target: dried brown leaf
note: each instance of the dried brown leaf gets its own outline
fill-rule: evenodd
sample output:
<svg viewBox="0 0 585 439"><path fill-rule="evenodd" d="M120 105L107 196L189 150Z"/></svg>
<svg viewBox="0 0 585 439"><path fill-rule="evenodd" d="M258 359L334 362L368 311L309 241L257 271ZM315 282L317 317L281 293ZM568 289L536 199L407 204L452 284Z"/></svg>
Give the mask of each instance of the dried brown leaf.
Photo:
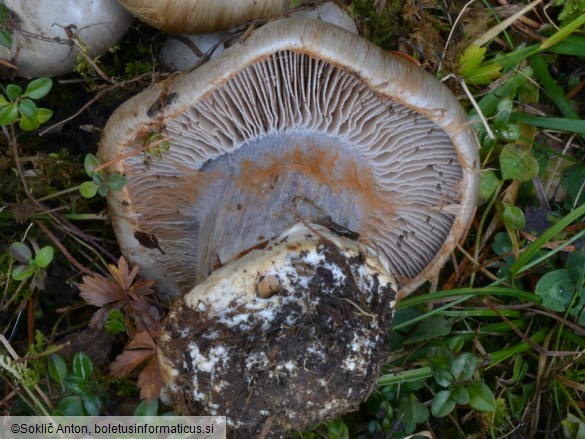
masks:
<svg viewBox="0 0 585 439"><path fill-rule="evenodd" d="M139 349L147 349L154 350L155 346L156 346L154 341L151 335L146 330L141 332L137 333L135 337L127 344L126 349L132 350Z"/></svg>
<svg viewBox="0 0 585 439"><path fill-rule="evenodd" d="M151 349L139 349L129 350L127 349L119 355L116 358L110 365L110 374L115 377L121 377L130 372L146 360L150 358L154 355L154 351Z"/></svg>
<svg viewBox="0 0 585 439"><path fill-rule="evenodd" d="M90 304L96 306L101 307L120 300L124 297L123 293L118 286L118 285L109 279L98 274L95 274L91 276L83 276L82 282L79 286L80 292L80 296Z"/></svg>
<svg viewBox="0 0 585 439"><path fill-rule="evenodd" d="M124 290L129 289L138 271L138 266L134 266L131 272L129 272L128 264L125 258L121 256L118 262L118 266L111 264L107 265L109 270L116 283Z"/></svg>
<svg viewBox="0 0 585 439"><path fill-rule="evenodd" d="M154 335L158 334L160 327L160 320L161 320L159 312L157 308L141 300L136 301L130 301L126 304L127 314L131 316L134 324L138 332L147 331Z"/></svg>
<svg viewBox="0 0 585 439"><path fill-rule="evenodd" d="M152 358L149 363L139 375L137 384L140 389L140 397L149 401L156 399L160 394L161 389L164 384L157 360L156 358Z"/></svg>
<svg viewBox="0 0 585 439"><path fill-rule="evenodd" d="M135 284L130 288L132 292L138 296L146 296L151 295L155 292L153 288L156 281L154 280L148 280L140 279L134 283Z"/></svg>

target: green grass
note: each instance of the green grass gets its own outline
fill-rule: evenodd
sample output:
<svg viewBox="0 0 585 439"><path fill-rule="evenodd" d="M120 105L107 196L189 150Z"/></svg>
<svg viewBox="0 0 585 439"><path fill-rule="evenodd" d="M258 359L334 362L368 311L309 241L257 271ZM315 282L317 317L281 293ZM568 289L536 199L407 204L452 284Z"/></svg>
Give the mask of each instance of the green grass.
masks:
<svg viewBox="0 0 585 439"><path fill-rule="evenodd" d="M417 433L443 438L490 437L585 438L585 369L582 352L585 348L585 181L585 16L576 2L527 13L523 23L516 22L495 36L488 33L507 18L495 1L477 2L456 21L464 2L386 2L386 9L377 10L373 0L352 0L348 9L368 38L387 49L401 49L452 88L471 117L481 144L482 199L467 237L444 268L434 288L428 283L398 305L391 342L392 351L373 394L359 410L297 436L308 438L401 438ZM157 73L153 54L162 44L160 34L132 30L119 45L119 50L98 60L101 69L119 82L109 85L91 72L54 80L52 91L38 102L54 111L53 118L27 133L18 127L19 113L6 114L0 141L0 323L0 376L7 390L0 397L0 409L11 414L66 412L93 413L112 408L120 398L132 401L139 412L157 410L157 405L142 405L137 382L140 367L121 377L108 373L116 354L124 350L130 330L123 314L108 315L109 343L97 338L85 346L74 340L75 350L106 349L106 355L76 356L60 347L64 338L86 334L93 311L78 295L82 276L109 276L108 264L117 264L119 251L107 218L105 201L100 195L84 197L78 190L84 184L98 191L116 190L119 182L104 180L92 159L100 128L117 105L165 75ZM35 248L54 247L53 261L47 266L37 260L26 279L13 275L26 272L26 260L34 260ZM2 81L1 93L6 96L11 82L26 91L29 80ZM491 36L480 51L474 49L461 56L478 37ZM29 103L19 96L14 108L27 113ZM21 247L8 246L23 241L30 247L30 255ZM60 127L45 134L45 129L55 123ZM433 36L420 43L431 28ZM548 183L559 190L546 192ZM155 304L162 315L166 307ZM28 362L14 361L28 356ZM469 94L460 85L464 81Z"/></svg>

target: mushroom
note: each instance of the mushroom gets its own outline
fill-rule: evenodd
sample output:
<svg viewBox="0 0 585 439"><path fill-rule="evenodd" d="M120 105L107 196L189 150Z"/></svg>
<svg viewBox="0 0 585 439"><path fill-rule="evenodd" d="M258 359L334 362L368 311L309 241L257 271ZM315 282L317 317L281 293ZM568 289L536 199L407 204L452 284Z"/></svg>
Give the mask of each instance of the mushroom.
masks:
<svg viewBox="0 0 585 439"><path fill-rule="evenodd" d="M170 392L180 413L227 413L229 426L252 437L262 430L276 433L290 429L301 429L354 407L368 395L388 348L386 337L396 302L437 272L468 228L476 203L478 184L478 144L459 102L443 84L411 63L391 55L347 30L315 20L286 19L273 21L191 73L176 75L125 102L112 116L104 130L98 154L103 162L112 162L111 171L126 175L128 183L123 190L108 194L110 214L121 249L149 277L157 279L159 288L173 297L190 292L175 302L165 324L158 355Z"/></svg>
<svg viewBox="0 0 585 439"><path fill-rule="evenodd" d="M257 19L266 19L276 17L285 12L287 2L280 0L118 0L124 7L141 20L156 28L169 33L182 34L210 33L229 29L245 22Z"/></svg>
<svg viewBox="0 0 585 439"><path fill-rule="evenodd" d="M210 60L223 52L226 44L231 39L229 32L222 31L208 34L185 35L179 36L172 35L167 38L160 51L161 62L167 69L174 70L187 71L197 67L202 63L203 54L209 54ZM337 5L333 2L327 2L311 8L304 8L293 11L290 16L294 18L310 18L334 24L358 35L356 24L352 18Z"/></svg>
<svg viewBox="0 0 585 439"><path fill-rule="evenodd" d="M78 49L72 45L71 37L74 33L76 39L86 48L89 56L93 57L101 55L118 42L127 31L132 20L132 16L114 0L5 0L5 4L10 12L9 28L13 35L13 44L10 50L0 46L0 59L6 60L18 66L17 75L27 77L52 76L69 73L74 70Z"/></svg>

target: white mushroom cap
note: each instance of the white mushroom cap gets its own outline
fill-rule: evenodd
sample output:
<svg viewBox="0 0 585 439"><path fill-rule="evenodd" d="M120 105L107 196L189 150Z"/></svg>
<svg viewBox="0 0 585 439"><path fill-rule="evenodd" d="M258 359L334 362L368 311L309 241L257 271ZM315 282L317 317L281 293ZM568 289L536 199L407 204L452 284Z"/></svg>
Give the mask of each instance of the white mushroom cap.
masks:
<svg viewBox="0 0 585 439"><path fill-rule="evenodd" d="M18 66L17 75L27 77L52 76L64 74L73 71L78 50L70 45L69 39L65 28L74 25L71 30L87 48L89 56L94 57L101 55L118 42L127 31L132 20L132 16L114 0L5 0L4 3L11 12L10 28L14 41L12 49L0 47L0 59L6 60Z"/></svg>
<svg viewBox="0 0 585 439"><path fill-rule="evenodd" d="M478 143L457 100L445 86L413 64L388 54L374 45L338 27L312 20L292 19L272 22L190 74L178 75L135 96L116 111L105 128L98 155L103 162L127 156L114 164L112 171L124 174L130 181L123 190L109 194L110 213L119 242L127 257L142 267L144 275L158 279L160 289L172 295L182 294L206 278L213 269L261 242L279 234L300 220L328 216L336 223L359 234L361 240L379 251L400 286L399 299L412 291L442 266L470 223L477 199ZM145 160L143 152L153 132L169 138L170 149L161 160Z"/></svg>
<svg viewBox="0 0 585 439"><path fill-rule="evenodd" d="M357 35L358 31L357 27L353 19L341 8L334 2L329 1L330 2L323 3L311 8L304 8L294 11L289 15L293 18L302 18L319 20L328 23L335 25Z"/></svg>
<svg viewBox="0 0 585 439"><path fill-rule="evenodd" d="M201 57L197 52L204 54L213 49L213 51L208 58L213 59L224 51L225 47L222 41L226 41L229 37L229 32L217 32L209 34L185 35L179 37L171 35L165 41L160 51L161 62L166 68L177 71L188 71L196 67L201 64ZM345 29L355 34L358 34L357 27L353 19L336 4L333 2L328 2L312 8L304 8L291 13L291 18L307 18L314 19L330 23ZM191 46L195 44L196 50Z"/></svg>
<svg viewBox="0 0 585 439"><path fill-rule="evenodd" d="M188 71L198 66L201 62L202 57L195 51L192 45L194 45L201 54L206 54L213 49L209 57L211 59L215 58L225 50L225 45L220 43L230 35L226 32L217 32L215 33L207 34L176 36L171 35L167 37L160 51L160 55L161 63L168 69L178 71Z"/></svg>
<svg viewBox="0 0 585 439"><path fill-rule="evenodd" d="M208 33L226 30L250 20L277 17L285 11L285 3L281 0L117 0L121 4L141 20L156 28L170 33L183 34Z"/></svg>

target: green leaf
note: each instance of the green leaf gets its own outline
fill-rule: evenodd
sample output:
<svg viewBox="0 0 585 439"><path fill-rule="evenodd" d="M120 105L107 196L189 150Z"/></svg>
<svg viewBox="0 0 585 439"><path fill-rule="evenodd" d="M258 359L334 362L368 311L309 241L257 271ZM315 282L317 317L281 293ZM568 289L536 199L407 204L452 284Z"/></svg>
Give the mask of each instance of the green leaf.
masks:
<svg viewBox="0 0 585 439"><path fill-rule="evenodd" d="M496 115L493 120L494 125L499 128L504 128L508 123L509 118L511 113L513 109L513 102L511 98L507 97L499 102L497 106L497 111Z"/></svg>
<svg viewBox="0 0 585 439"><path fill-rule="evenodd" d="M574 132L582 134L585 134L585 120L554 117L546 117L534 116L519 112L514 112L510 115L510 119L514 121L521 122L531 125L543 128L559 131Z"/></svg>
<svg viewBox="0 0 585 439"><path fill-rule="evenodd" d="M37 107L35 103L31 99L25 98L20 103L18 107L22 115L32 118L36 116L37 111Z"/></svg>
<svg viewBox="0 0 585 439"><path fill-rule="evenodd" d="M6 30L0 30L0 45L7 48L7 49L11 49L11 48L13 44L13 39L12 34L10 31Z"/></svg>
<svg viewBox="0 0 585 439"><path fill-rule="evenodd" d="M106 185L99 185L98 188L98 194L103 197L105 197L107 194L108 190L108 186Z"/></svg>
<svg viewBox="0 0 585 439"><path fill-rule="evenodd" d="M95 183L91 181L88 181L83 183L79 186L79 190L82 196L85 198L89 199L94 197L97 193L98 187Z"/></svg>
<svg viewBox="0 0 585 439"><path fill-rule="evenodd" d="M43 108L38 108L37 111L35 118L39 124L40 125L44 123L49 120L52 116L53 115L53 111L49 109Z"/></svg>
<svg viewBox="0 0 585 439"><path fill-rule="evenodd" d="M433 399L431 406L431 412L434 417L444 417L451 413L455 407L456 403L451 399L451 391L444 390L437 393Z"/></svg>
<svg viewBox="0 0 585 439"><path fill-rule="evenodd" d="M520 127L516 124L511 124L511 123L502 128L499 128L495 130L497 134L507 142L511 142L516 140L520 138L521 134Z"/></svg>
<svg viewBox="0 0 585 439"><path fill-rule="evenodd" d="M542 298L542 304L547 308L553 311L564 312L570 304L575 292L575 286L568 269L559 269L548 273L541 277L537 283L534 292Z"/></svg>
<svg viewBox="0 0 585 439"><path fill-rule="evenodd" d="M502 66L500 64L494 63L489 65L484 65L475 70L474 72L465 77L466 81L473 84L482 85L487 85L492 83L496 79L500 77L501 75Z"/></svg>
<svg viewBox="0 0 585 439"><path fill-rule="evenodd" d="M437 370L433 370L433 377L436 383L442 387L448 388L448 387L452 386L454 382L454 378L452 374L449 370L443 369L439 369Z"/></svg>
<svg viewBox="0 0 585 439"><path fill-rule="evenodd" d="M563 437L569 439L585 439L585 422L581 419L574 415L568 412L567 418L562 421L561 422L563 429Z"/></svg>
<svg viewBox="0 0 585 439"><path fill-rule="evenodd" d="M25 265L18 265L12 272L12 278L17 281L20 281L25 280L29 278L35 273L34 269L29 266Z"/></svg>
<svg viewBox="0 0 585 439"><path fill-rule="evenodd" d="M89 177L93 177L96 168L100 166L100 163L96 156L92 154L88 154L85 156L84 163L84 168L86 173Z"/></svg>
<svg viewBox="0 0 585 439"><path fill-rule="evenodd" d="M513 368L513 372L512 379L516 381L521 381L524 377L526 374L528 370L528 364L523 360L521 355L517 355L514 361Z"/></svg>
<svg viewBox="0 0 585 439"><path fill-rule="evenodd" d="M16 105L12 103L3 107L0 111L0 125L8 125L12 123L17 120L18 116L18 109Z"/></svg>
<svg viewBox="0 0 585 439"><path fill-rule="evenodd" d="M528 151L515 144L507 144L502 150L500 154L500 165L503 179L513 179L521 182L530 180L538 175L538 163L530 151Z"/></svg>
<svg viewBox="0 0 585 439"><path fill-rule="evenodd" d="M427 359L429 363L429 367L434 371L439 370L450 370L452 363L454 359L453 355L450 351L445 348L441 346L435 346L430 348L427 352Z"/></svg>
<svg viewBox="0 0 585 439"><path fill-rule="evenodd" d="M523 229L525 225L525 217L523 211L519 208L513 205L506 203L504 209L502 213L502 219L506 227L512 230L518 231Z"/></svg>
<svg viewBox="0 0 585 439"><path fill-rule="evenodd" d="M107 322L106 320L105 327L108 334L114 335L126 332L127 328L126 329L124 314L119 309L114 309L108 313Z"/></svg>
<svg viewBox="0 0 585 439"><path fill-rule="evenodd" d="M471 45L466 48L460 56L458 62L460 66L458 70L459 74L466 78L474 73L479 67L479 66L484 59L487 48Z"/></svg>
<svg viewBox="0 0 585 439"><path fill-rule="evenodd" d="M28 262L32 257L32 253L30 249L27 245L22 242L15 242L10 245L9 250L9 254L14 258L20 262L24 263L28 263Z"/></svg>
<svg viewBox="0 0 585 439"><path fill-rule="evenodd" d="M73 363L73 373L77 376L82 378L86 381L91 375L93 370L93 366L90 358L83 352L79 352L74 356Z"/></svg>
<svg viewBox="0 0 585 439"><path fill-rule="evenodd" d="M82 409L81 400L80 396L67 396L62 399L57 406L57 410L69 416L81 416L85 415Z"/></svg>
<svg viewBox="0 0 585 439"><path fill-rule="evenodd" d="M512 252L513 248L509 235L505 232L500 232L495 235L492 245L491 244L492 249L496 254L501 256Z"/></svg>
<svg viewBox="0 0 585 439"><path fill-rule="evenodd" d="M158 401L159 400L155 399L149 402L145 400L142 400L135 410L134 415L137 416L156 416L158 412Z"/></svg>
<svg viewBox="0 0 585 439"><path fill-rule="evenodd" d="M30 118L26 116L23 115L19 123L19 127L24 131L28 131L27 132L36 130L40 125L36 118Z"/></svg>
<svg viewBox="0 0 585 439"><path fill-rule="evenodd" d="M65 362L62 357L57 354L52 354L49 358L48 367L50 376L55 380L58 384L63 385L64 378L67 376L67 366Z"/></svg>
<svg viewBox="0 0 585 439"><path fill-rule="evenodd" d="M116 191L120 190L126 185L127 181L127 180L123 175L117 174L110 174L107 180L107 184L108 188L112 191Z"/></svg>
<svg viewBox="0 0 585 439"><path fill-rule="evenodd" d="M403 402L400 405L397 412L397 419L404 423L413 423L418 424L427 421L429 417L429 410L425 406L425 405L418 401L414 394L411 393L407 399Z"/></svg>
<svg viewBox="0 0 585 439"><path fill-rule="evenodd" d="M405 344L410 344L417 343L422 341L435 339L438 337L444 336L449 334L451 330L451 326L448 320L441 316L433 316L426 319L417 325L416 329L410 333L409 337L405 340Z"/></svg>
<svg viewBox="0 0 585 439"><path fill-rule="evenodd" d="M38 267L45 268L50 264L53 259L54 251L53 247L49 246L45 246L38 251L35 257L35 263Z"/></svg>
<svg viewBox="0 0 585 439"><path fill-rule="evenodd" d="M6 93L8 97L12 100L14 100L21 96L22 92L22 88L20 86L13 84L9 84L6 88Z"/></svg>
<svg viewBox="0 0 585 439"><path fill-rule="evenodd" d="M451 397L450 399L454 401L456 404L460 404L464 405L469 403L469 395L466 389L463 385L458 385L452 389Z"/></svg>
<svg viewBox="0 0 585 439"><path fill-rule="evenodd" d="M330 439L349 439L349 434L348 429L346 425L341 417L327 423L327 429L328 435L326 436Z"/></svg>
<svg viewBox="0 0 585 439"><path fill-rule="evenodd" d="M494 396L492 392L486 384L480 381L477 381L472 383L467 386L467 391L469 395L469 404L477 410L482 411L496 411L496 401Z"/></svg>
<svg viewBox="0 0 585 439"><path fill-rule="evenodd" d="M497 189L499 185L499 180L496 175L494 171L490 170L485 170L480 173L480 182L479 199L479 203L482 204L490 200L493 194Z"/></svg>
<svg viewBox="0 0 585 439"><path fill-rule="evenodd" d="M451 372L456 380L460 382L469 380L472 377L477 365L475 357L470 353L463 353L456 357L451 366Z"/></svg>
<svg viewBox="0 0 585 439"><path fill-rule="evenodd" d="M84 378L74 375L68 375L63 379L63 384L66 390L73 393L77 394L81 394L85 390L86 384Z"/></svg>
<svg viewBox="0 0 585 439"><path fill-rule="evenodd" d="M29 83L27 87L23 96L28 97L32 99L40 99L48 94L52 87L52 82L51 78L46 77L42 77L34 80Z"/></svg>
<svg viewBox="0 0 585 439"><path fill-rule="evenodd" d="M82 402L83 402L83 406L85 410L89 416L98 416L100 413L101 405L101 401L97 396L93 394L88 392L84 392L81 396Z"/></svg>
<svg viewBox="0 0 585 439"><path fill-rule="evenodd" d="M576 165L571 167L565 171L563 181L563 186L569 197L572 206L577 206L585 203L585 166L582 162Z"/></svg>

